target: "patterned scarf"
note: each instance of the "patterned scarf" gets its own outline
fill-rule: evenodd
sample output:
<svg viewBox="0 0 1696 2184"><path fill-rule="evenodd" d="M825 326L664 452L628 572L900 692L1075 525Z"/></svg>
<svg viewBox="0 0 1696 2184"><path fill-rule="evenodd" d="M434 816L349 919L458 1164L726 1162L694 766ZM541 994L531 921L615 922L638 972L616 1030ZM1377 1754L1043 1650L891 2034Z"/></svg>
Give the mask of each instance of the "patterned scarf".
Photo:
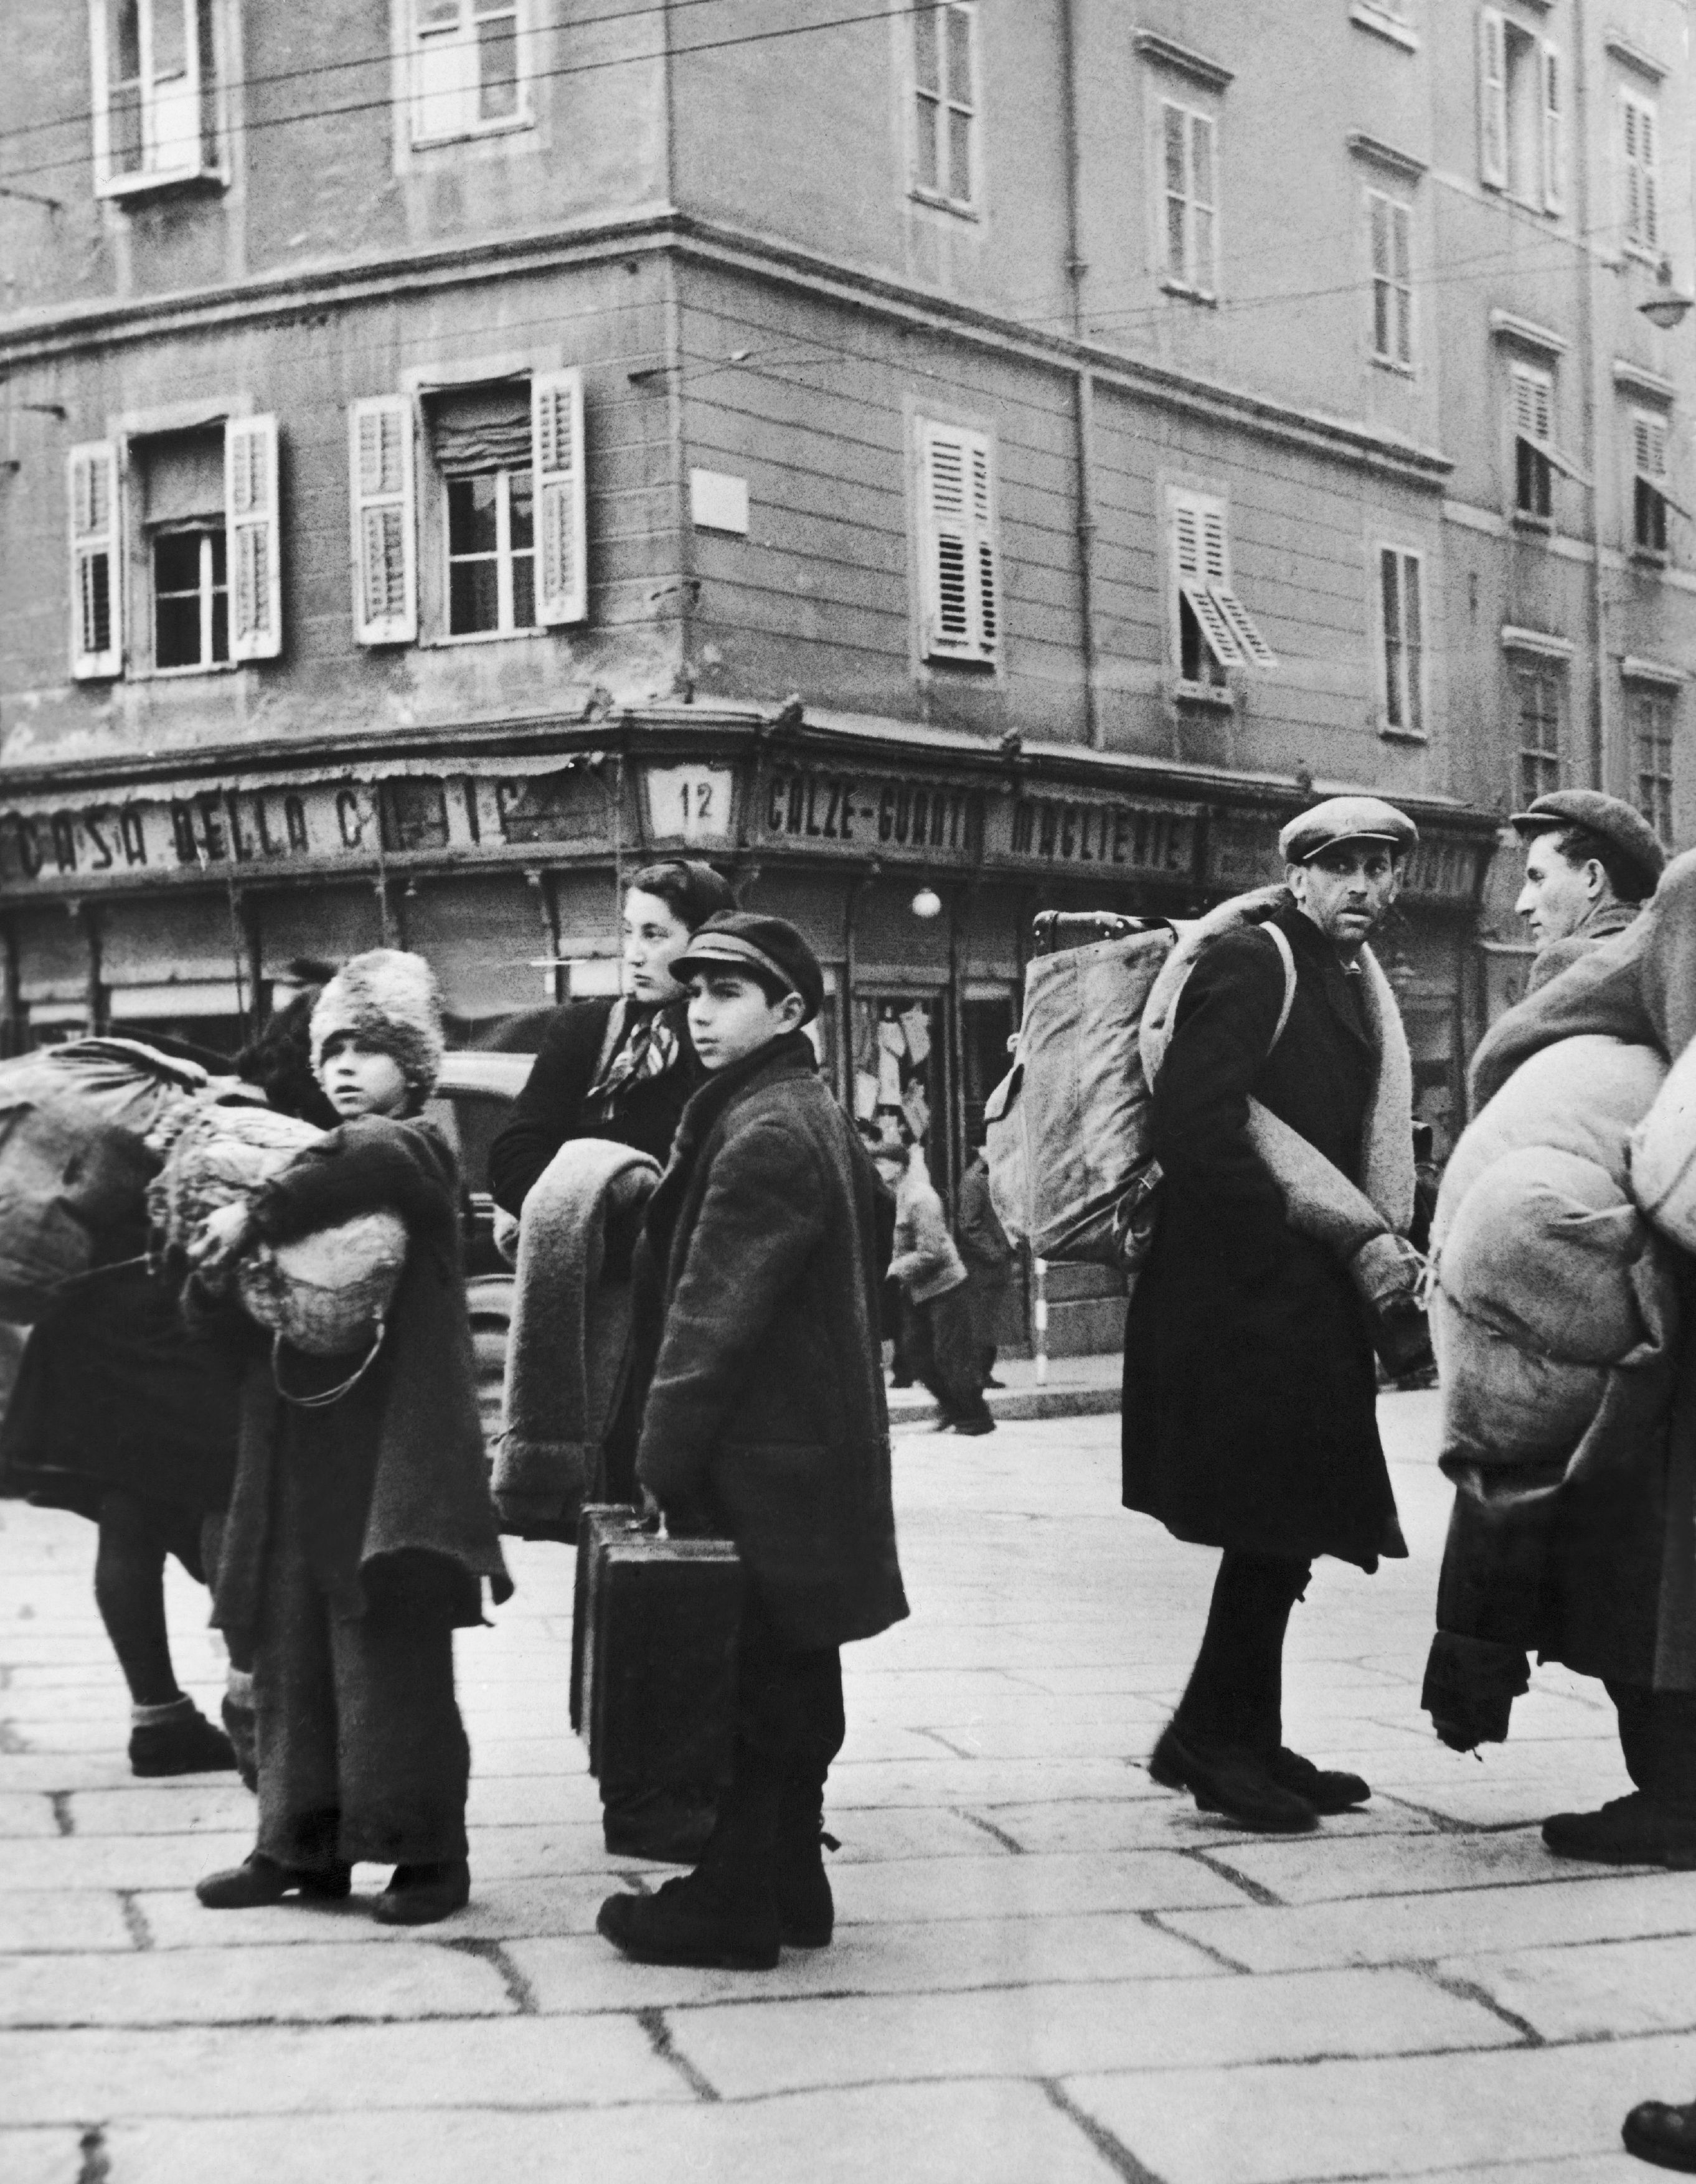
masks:
<svg viewBox="0 0 1696 2184"><path fill-rule="evenodd" d="M638 1010L622 1000L616 1006L625 1012L623 1024L610 1053L586 1095L585 1108L591 1119L605 1123L612 1118L629 1091L640 1083L661 1077L678 1064L682 1050L678 1008Z"/></svg>

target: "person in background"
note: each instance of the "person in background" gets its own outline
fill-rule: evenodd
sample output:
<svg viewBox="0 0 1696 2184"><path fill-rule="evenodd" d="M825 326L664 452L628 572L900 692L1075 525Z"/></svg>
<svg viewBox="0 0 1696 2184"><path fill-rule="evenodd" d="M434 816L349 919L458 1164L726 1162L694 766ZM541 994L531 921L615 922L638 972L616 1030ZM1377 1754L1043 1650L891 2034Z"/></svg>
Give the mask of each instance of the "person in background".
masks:
<svg viewBox="0 0 1696 2184"><path fill-rule="evenodd" d="M980 1139L962 1177L955 1232L968 1274L967 1296L976 1346L977 1363L982 1384L990 1389L1002 1385L994 1377L1001 1317L1013 1284L1015 1253L994 1208L985 1148Z"/></svg>
<svg viewBox="0 0 1696 2184"><path fill-rule="evenodd" d="M686 993L672 975L671 966L709 916L735 908L728 883L703 861L678 860L644 866L633 874L622 910L625 994L569 1002L552 1014L530 1075L489 1150L489 1185L496 1204L516 1219L531 1189L568 1139L594 1136L630 1145L666 1167L683 1107L704 1078L688 1032ZM603 1803L605 1847L614 1855L687 1863L699 1854L712 1825L712 1799L705 1788L695 1795L668 1791L618 1791ZM644 1390L643 1350L651 1351L652 1340L639 1341L636 1364L605 1440L606 1474L598 1489L602 1499L620 1503L635 1501L634 1460ZM620 1279L628 1274L628 1261L606 1270Z"/></svg>
<svg viewBox="0 0 1696 2184"><path fill-rule="evenodd" d="M1526 846L1525 883L1515 905L1537 947L1526 989L1534 992L1600 943L1631 925L1654 891L1665 862L1665 851L1651 827L1631 805L1598 790L1572 789L1548 793L1509 819Z"/></svg>
<svg viewBox="0 0 1696 2184"><path fill-rule="evenodd" d="M368 1359L307 1355L228 1314L226 1341L245 1366L237 1475L215 1578L215 1621L253 1652L258 1718L259 1822L257 1846L243 1864L200 1881L198 1900L215 1910L347 1897L355 1861L393 1864L374 1916L389 1925L433 1924L466 1904L471 1889L465 1822L470 1755L454 1691L453 1632L481 1623L483 1580L498 1602L510 1594L487 1483L461 1271L458 1186L453 1153L436 1128L417 1119L439 1073L444 1043L433 977L420 956L381 949L354 958L321 994L310 1021L315 1067L340 1127L298 1155L254 1195L215 1211L190 1250L200 1284L216 1284L255 1243L282 1245L380 1208L399 1214L406 1227L406 1257L376 1350Z"/></svg>
<svg viewBox="0 0 1696 2184"><path fill-rule="evenodd" d="M711 1528L735 1540L747 1577L738 1652L732 1775L699 1869L649 1895L616 1894L600 1906L598 1930L636 1961L756 1970L775 1966L782 1947L824 1947L834 1935L834 1901L822 1861L823 1786L845 1736L840 1646L876 1635L908 1613L895 1552L887 1416L879 1362L872 1175L851 1125L823 1081L803 1027L820 1008L823 976L801 933L781 918L734 913L708 921L675 967L691 980L690 1027L707 1078L686 1110L670 1167L650 1201L638 1260L639 1281L655 1291L661 1337L638 1452L638 1476L675 1533Z"/></svg>
<svg viewBox="0 0 1696 2184"><path fill-rule="evenodd" d="M904 1344L915 1375L938 1403L937 1430L981 1436L996 1429L984 1397L984 1388L967 1289L967 1269L950 1234L943 1205L929 1173L922 1146L884 1144L873 1154L878 1172L895 1195L896 1220L889 1277L900 1284L904 1294Z"/></svg>
<svg viewBox="0 0 1696 2184"><path fill-rule="evenodd" d="M296 958L289 963L286 978L273 983L272 1012L258 1035L236 1055L235 1067L241 1078L261 1089L271 1109L329 1130L339 1121L311 1069L310 1025L312 1011L321 993L336 975L335 965L318 959Z"/></svg>

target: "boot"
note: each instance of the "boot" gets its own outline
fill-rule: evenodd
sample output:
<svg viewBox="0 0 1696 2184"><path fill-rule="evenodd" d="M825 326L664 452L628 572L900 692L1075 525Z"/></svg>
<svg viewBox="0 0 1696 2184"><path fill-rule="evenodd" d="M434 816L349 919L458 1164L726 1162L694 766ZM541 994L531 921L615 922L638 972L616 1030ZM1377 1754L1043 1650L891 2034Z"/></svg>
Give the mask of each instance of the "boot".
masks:
<svg viewBox="0 0 1696 2184"><path fill-rule="evenodd" d="M1547 1847L1557 1856L1615 1864L1657 1864L1673 1870L1696 1870L1696 1816L1669 1807L1640 1791L1610 1801L1595 1812L1556 1814L1544 1822L1541 1834Z"/></svg>
<svg viewBox="0 0 1696 2184"><path fill-rule="evenodd" d="M1266 1760L1251 1751L1185 1730L1174 1719L1162 1734L1148 1764L1152 1779L1165 1786L1189 1789L1200 1811L1219 1814L1246 1829L1259 1832L1305 1832L1317 1825L1317 1808L1305 1797L1275 1779Z"/></svg>
<svg viewBox="0 0 1696 2184"><path fill-rule="evenodd" d="M1696 2174L1696 2103L1676 2105L1649 2100L1632 2109L1624 2121L1621 2136L1627 2151L1639 2159L1672 2170Z"/></svg>
<svg viewBox="0 0 1696 2184"><path fill-rule="evenodd" d="M469 1862L461 1859L445 1862L397 1865L389 1883L373 1905L373 1919L387 1925L411 1926L439 1922L467 1904L470 1893Z"/></svg>
<svg viewBox="0 0 1696 2184"><path fill-rule="evenodd" d="M215 1873L198 1883L194 1892L204 1907L212 1908L251 1908L276 1904L293 1892L304 1901L340 1901L349 1896L352 1869L343 1864L321 1872L292 1869L255 1850L239 1867Z"/></svg>
<svg viewBox="0 0 1696 2184"><path fill-rule="evenodd" d="M129 1739L128 1755L132 1774L139 1777L165 1777L207 1771L235 1770L237 1758L229 1736L209 1722L189 1699L185 1696L165 1719L136 1724Z"/></svg>
<svg viewBox="0 0 1696 2184"><path fill-rule="evenodd" d="M1268 1773L1278 1786L1303 1797L1320 1815L1335 1815L1367 1801L1373 1793L1364 1779L1349 1772L1320 1769L1303 1756L1282 1747L1265 1760ZM1186 1786L1163 1733L1147 1763L1151 1778L1162 1786L1180 1790Z"/></svg>
<svg viewBox="0 0 1696 2184"><path fill-rule="evenodd" d="M838 1841L823 1827L823 1784L821 1780L801 1779L786 1781L780 1799L772 1875L783 1942L792 1947L820 1948L829 1945L834 1932L834 1901L822 1851L839 1849Z"/></svg>
<svg viewBox="0 0 1696 2184"><path fill-rule="evenodd" d="M770 1970L778 1964L783 1936L772 1886L735 1887L704 1864L693 1874L666 1881L652 1897L622 1893L605 1899L597 1916L597 1930L629 1958L643 1963L748 1970Z"/></svg>

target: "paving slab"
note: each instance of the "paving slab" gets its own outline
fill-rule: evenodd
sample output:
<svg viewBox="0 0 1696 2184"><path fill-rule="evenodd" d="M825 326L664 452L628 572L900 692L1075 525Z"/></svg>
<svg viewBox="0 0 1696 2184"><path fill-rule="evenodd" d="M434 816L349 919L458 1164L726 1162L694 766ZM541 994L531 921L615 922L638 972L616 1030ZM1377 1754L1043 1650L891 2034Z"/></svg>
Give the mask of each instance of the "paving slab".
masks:
<svg viewBox="0 0 1696 2184"><path fill-rule="evenodd" d="M52 2130L0 2130L0 2176L8 2184L78 2184L86 2176L85 2133L78 2128Z"/></svg>
<svg viewBox="0 0 1696 2184"><path fill-rule="evenodd" d="M839 1924L868 1922L884 1927L906 1920L935 1920L998 1914L1017 1917L1045 1917L1077 1913L1153 1910L1243 1902L1243 1890L1200 1861L1169 1850L1124 1855L992 1856L936 1861L917 1859L836 1868L832 1876Z"/></svg>
<svg viewBox="0 0 1696 2184"><path fill-rule="evenodd" d="M127 1951L137 1947L131 1920L119 1895L93 1891L36 1891L0 1890L0 1966L9 1954L113 1950Z"/></svg>
<svg viewBox="0 0 1696 2184"><path fill-rule="evenodd" d="M1516 1951L1507 1953L1469 1953L1443 1958L1439 1974L1476 1990L1552 2041L1592 2040L1696 2028L1696 1942L1688 1930L1676 1935ZM1693 1892L1689 1929L1696 1930L1696 1892Z"/></svg>

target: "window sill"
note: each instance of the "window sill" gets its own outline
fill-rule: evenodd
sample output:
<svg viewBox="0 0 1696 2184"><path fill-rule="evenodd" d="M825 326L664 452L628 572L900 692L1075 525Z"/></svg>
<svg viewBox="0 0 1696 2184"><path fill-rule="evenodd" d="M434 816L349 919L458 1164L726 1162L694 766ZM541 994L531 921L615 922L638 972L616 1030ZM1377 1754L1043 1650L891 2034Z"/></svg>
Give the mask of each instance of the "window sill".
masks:
<svg viewBox="0 0 1696 2184"><path fill-rule="evenodd" d="M1532 536L1550 537L1554 532L1554 519L1516 510L1509 511L1509 522L1514 531Z"/></svg>
<svg viewBox="0 0 1696 2184"><path fill-rule="evenodd" d="M925 653L922 658L926 669L962 672L974 677L992 677L999 671L999 660L994 657L976 657L946 653Z"/></svg>
<svg viewBox="0 0 1696 2184"><path fill-rule="evenodd" d="M1417 376L1416 368L1413 364L1374 353L1370 355L1370 361L1375 369L1411 382Z"/></svg>
<svg viewBox="0 0 1696 2184"><path fill-rule="evenodd" d="M1163 292L1208 309L1217 309L1219 301L1216 292L1204 290L1169 276L1161 277L1159 285Z"/></svg>
<svg viewBox="0 0 1696 2184"><path fill-rule="evenodd" d="M1357 0L1350 11L1350 20L1353 24L1412 54L1419 50L1420 39L1408 25L1384 10L1370 4L1370 0Z"/></svg>
<svg viewBox="0 0 1696 2184"><path fill-rule="evenodd" d="M1665 254L1659 247L1648 245L1639 241L1627 238L1621 246L1621 257L1658 270L1665 261Z"/></svg>
<svg viewBox="0 0 1696 2184"><path fill-rule="evenodd" d="M974 204L967 201L956 200L917 184L911 184L908 193L912 201L931 209L948 214L959 220L975 224L980 221L981 214Z"/></svg>
<svg viewBox="0 0 1696 2184"><path fill-rule="evenodd" d="M1207 707L1224 711L1236 710L1237 703L1236 693L1229 686L1191 682L1180 678L1170 687L1174 702L1184 705Z"/></svg>
<svg viewBox="0 0 1696 2184"><path fill-rule="evenodd" d="M1671 556L1668 551L1635 544L1630 550L1629 558L1632 564L1647 571L1656 571L1667 568L1671 564Z"/></svg>
<svg viewBox="0 0 1696 2184"><path fill-rule="evenodd" d="M533 128L535 125L533 116L524 114L488 122L474 127L438 135L410 136L409 142L410 150L416 153L430 151L508 135Z"/></svg>
<svg viewBox="0 0 1696 2184"><path fill-rule="evenodd" d="M439 649L496 644L529 644L548 638L553 633L550 627L538 625L515 629L460 632L438 632L429 635L422 635L416 641L424 649Z"/></svg>
<svg viewBox="0 0 1696 2184"><path fill-rule="evenodd" d="M1381 741L1417 747L1429 745L1430 737L1427 731L1394 727L1381 720L1377 732Z"/></svg>
<svg viewBox="0 0 1696 2184"><path fill-rule="evenodd" d="M198 665L170 667L133 666L129 670L128 679L137 682L159 680L171 681L226 676L236 672L240 667L254 663L224 660Z"/></svg>
<svg viewBox="0 0 1696 2184"><path fill-rule="evenodd" d="M143 201L173 194L220 194L228 187L228 176L221 170L200 168L192 170L127 175L109 178L96 184L96 198L122 203Z"/></svg>

